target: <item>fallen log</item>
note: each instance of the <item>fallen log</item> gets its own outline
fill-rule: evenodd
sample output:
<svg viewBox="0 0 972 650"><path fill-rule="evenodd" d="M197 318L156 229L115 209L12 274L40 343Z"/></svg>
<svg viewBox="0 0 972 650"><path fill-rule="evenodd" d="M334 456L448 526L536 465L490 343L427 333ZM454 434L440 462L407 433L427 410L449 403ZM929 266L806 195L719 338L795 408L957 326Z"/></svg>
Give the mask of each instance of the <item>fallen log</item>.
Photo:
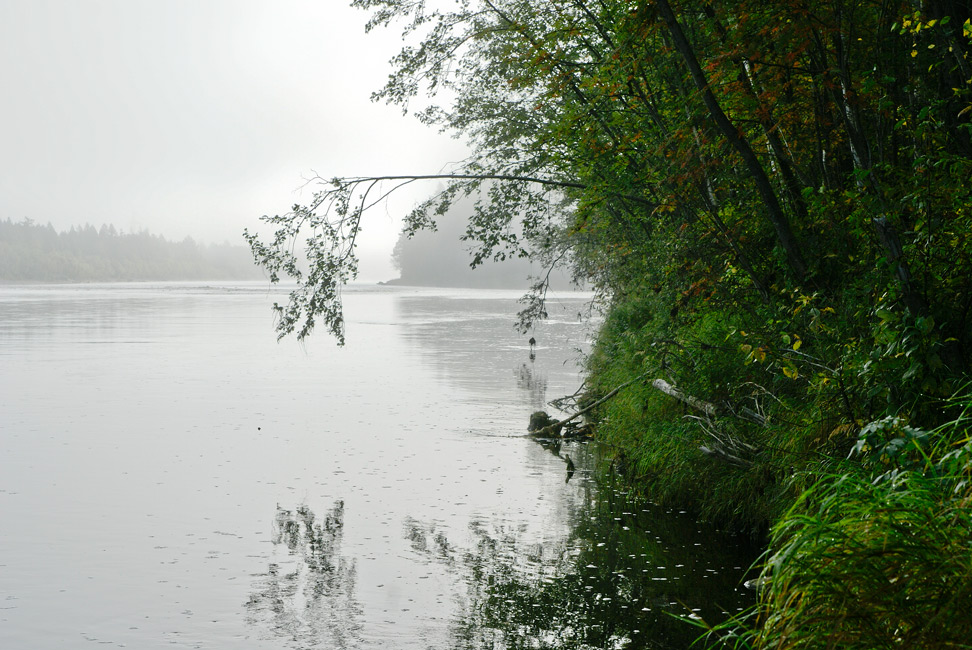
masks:
<svg viewBox="0 0 972 650"><path fill-rule="evenodd" d="M682 402L695 409L703 412L708 416L714 416L718 414L719 410L716 405L687 394L678 388L659 378L652 381L652 386L664 393Z"/></svg>
<svg viewBox="0 0 972 650"><path fill-rule="evenodd" d="M688 415L687 417L698 421L702 429L713 441L708 445L701 445L698 449L708 456L716 458L731 465L747 469L753 467L753 462L741 456L747 454L755 453L757 449L749 444L735 439L719 432L710 418L720 414L721 410L716 405L688 394L662 379L655 379L652 383L653 387L695 409L702 412L703 416ZM746 419L765 425L765 418L749 409L744 408Z"/></svg>

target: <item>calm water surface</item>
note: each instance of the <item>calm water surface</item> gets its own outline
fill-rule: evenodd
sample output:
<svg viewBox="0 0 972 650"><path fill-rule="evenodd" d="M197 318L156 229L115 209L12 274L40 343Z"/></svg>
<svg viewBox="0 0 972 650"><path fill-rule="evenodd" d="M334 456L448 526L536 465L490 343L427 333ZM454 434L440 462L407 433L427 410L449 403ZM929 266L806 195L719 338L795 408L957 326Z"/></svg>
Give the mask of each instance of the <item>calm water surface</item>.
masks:
<svg viewBox="0 0 972 650"><path fill-rule="evenodd" d="M739 582L752 554L684 516L638 503L591 480L593 448L575 443L551 447L522 437L530 413L579 386L578 360L588 332L576 315L584 308L583 296L565 294L552 302L551 319L539 329L536 359L512 326L516 292L357 287L345 292L348 346L338 349L323 333L305 345L274 341L267 286L256 285L157 284L0 287L0 647L48 649L99 646L139 648L282 648L683 647L690 637L666 612L714 616L749 604ZM578 466L569 482L565 462L569 454Z"/></svg>

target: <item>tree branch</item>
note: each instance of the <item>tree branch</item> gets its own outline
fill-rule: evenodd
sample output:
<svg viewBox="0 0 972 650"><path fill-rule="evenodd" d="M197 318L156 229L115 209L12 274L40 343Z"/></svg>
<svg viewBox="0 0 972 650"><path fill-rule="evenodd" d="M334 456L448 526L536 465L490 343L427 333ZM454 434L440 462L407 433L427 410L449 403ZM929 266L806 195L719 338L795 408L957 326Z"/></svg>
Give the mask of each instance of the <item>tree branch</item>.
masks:
<svg viewBox="0 0 972 650"><path fill-rule="evenodd" d="M659 378L652 381L652 386L664 393L682 402L695 409L703 412L707 416L713 416L718 414L719 409L713 404L685 393L681 390L664 380Z"/></svg>
<svg viewBox="0 0 972 650"><path fill-rule="evenodd" d="M614 396L620 391L626 387L644 378L648 373L646 372L631 380L613 389L603 397L566 418L562 420L554 422L530 434L532 436L555 435L567 423L581 416L595 408Z"/></svg>
<svg viewBox="0 0 972 650"><path fill-rule="evenodd" d="M351 188L359 184L386 181L405 181L409 182L423 180L493 180L534 183L546 186L569 189L588 189L589 185L585 183L511 174L447 174L370 176L362 177L341 177L326 181L338 188ZM640 203L652 209L658 208L658 203L639 196L628 194L617 194L616 197ZM317 177L320 181L325 181L324 177Z"/></svg>

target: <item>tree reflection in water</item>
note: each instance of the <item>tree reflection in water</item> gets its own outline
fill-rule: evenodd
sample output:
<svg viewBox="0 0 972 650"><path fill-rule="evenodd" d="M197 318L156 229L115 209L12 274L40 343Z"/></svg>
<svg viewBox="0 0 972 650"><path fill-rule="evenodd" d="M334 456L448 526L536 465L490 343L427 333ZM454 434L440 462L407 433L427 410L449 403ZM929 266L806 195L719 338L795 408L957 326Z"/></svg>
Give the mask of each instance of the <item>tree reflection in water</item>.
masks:
<svg viewBox="0 0 972 650"><path fill-rule="evenodd" d="M697 524L690 516L639 501L604 482L584 481L581 507L572 513L569 535L537 539L535 530L487 519L472 521L460 544L451 539L447 528L406 517L402 536L421 563L440 567L452 585L453 611L448 625L446 645L427 645L431 648L479 650L649 648L682 649L690 646L699 630L672 615L699 617L713 625L755 603L755 595L741 586L758 552L744 541ZM303 505L294 512L278 509L273 538L279 558L258 578L247 606L251 624L268 629L273 637L291 639L297 648L357 648L366 645L362 635L362 608L355 596L355 563L342 555L343 505L339 500L321 522ZM580 444L565 443L584 465L590 460ZM401 644L415 647L415 639L403 639Z"/></svg>
<svg viewBox="0 0 972 650"><path fill-rule="evenodd" d="M523 544L519 531L500 528L489 530L478 522L470 526L476 546L464 552L453 547L443 534L412 520L405 528L414 550L425 550L430 561L448 565L465 580L467 594L457 600L460 609L452 628L453 648L525 649L687 648L699 634L698 629L678 619L677 615L701 618L712 625L754 604L755 596L741 585L757 552L749 544L699 525L688 516L636 501L622 492L603 488L575 527L570 538L557 543Z"/></svg>
<svg viewBox="0 0 972 650"><path fill-rule="evenodd" d="M338 500L321 522L310 509L303 505L292 511L278 507L273 527L274 558L265 574L257 576L254 592L247 603L248 623L269 630L273 636L292 639L300 648L319 646L340 649L357 647L360 631L361 608L355 597L356 568L354 561L340 555L344 521L344 503Z"/></svg>

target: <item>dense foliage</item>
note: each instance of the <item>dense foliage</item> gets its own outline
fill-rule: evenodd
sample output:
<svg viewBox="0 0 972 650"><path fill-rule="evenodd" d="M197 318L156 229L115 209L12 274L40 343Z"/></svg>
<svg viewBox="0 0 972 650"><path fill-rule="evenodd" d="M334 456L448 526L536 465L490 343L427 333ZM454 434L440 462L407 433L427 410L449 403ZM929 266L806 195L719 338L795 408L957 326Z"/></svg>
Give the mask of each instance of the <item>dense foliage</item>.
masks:
<svg viewBox="0 0 972 650"><path fill-rule="evenodd" d="M942 592L967 594L972 575L967 559L972 533L953 502L928 488L943 457L968 434L963 427L936 428L959 417L963 402L950 399L968 380L972 350L972 10L967 2L846 0L823 3L773 1L461 0L448 8L422 0L354 0L372 13L371 28L400 22L408 39L379 98L417 112L420 119L468 139L473 155L447 176L448 187L409 215L408 231L430 226L463 193L480 197L466 236L477 246L474 261L527 253L547 264L565 263L609 300L609 310L590 361L589 390L596 395L639 379L598 409L600 438L614 447L630 481L664 502L685 503L709 518L757 531L775 522L773 588L765 645L799 644L791 630L830 621L868 620L870 627L847 633L857 647L928 647L963 643L936 623L954 620L955 609L931 618L920 608L890 618L882 612L912 607L956 607ZM281 332L309 333L319 313L340 337L340 307L331 283L353 273L353 235L371 200L409 178L334 179L310 204L268 220L280 229L270 245L250 237L254 253L274 273L297 269L289 246L306 235L312 270L281 314ZM893 532L903 538L898 562L857 566L866 576L851 593L807 587L787 592L777 575L793 586L841 566L828 539L849 539L846 554L869 558ZM918 445L916 431L939 431L925 463L906 468L907 477L885 475L898 449ZM948 574L922 594L885 587L878 578L908 577L929 561ZM824 529L793 524L821 501L841 507L819 512ZM877 445L889 452L868 463L850 453ZM542 305L534 303L524 313L542 318ZM849 597L871 610L846 610Z"/></svg>
<svg viewBox="0 0 972 650"><path fill-rule="evenodd" d="M16 222L9 219L0 222L0 281L15 282L41 282L256 279L264 277L241 246L225 245L201 245L189 238L179 242L170 242L159 236L145 232L121 234L112 226L102 226L99 230L90 225L58 233L50 224L43 226L27 220Z"/></svg>

